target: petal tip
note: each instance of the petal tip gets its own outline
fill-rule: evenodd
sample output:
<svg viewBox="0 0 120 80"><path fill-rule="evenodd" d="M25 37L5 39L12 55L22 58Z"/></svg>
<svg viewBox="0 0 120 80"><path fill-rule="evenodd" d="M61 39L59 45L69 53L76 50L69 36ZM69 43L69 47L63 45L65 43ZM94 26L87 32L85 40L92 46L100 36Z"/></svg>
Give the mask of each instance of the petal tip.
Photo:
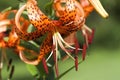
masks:
<svg viewBox="0 0 120 80"><path fill-rule="evenodd" d="M89 0L89 1L98 13L104 18L108 18L109 14L106 12L101 3L99 0Z"/></svg>

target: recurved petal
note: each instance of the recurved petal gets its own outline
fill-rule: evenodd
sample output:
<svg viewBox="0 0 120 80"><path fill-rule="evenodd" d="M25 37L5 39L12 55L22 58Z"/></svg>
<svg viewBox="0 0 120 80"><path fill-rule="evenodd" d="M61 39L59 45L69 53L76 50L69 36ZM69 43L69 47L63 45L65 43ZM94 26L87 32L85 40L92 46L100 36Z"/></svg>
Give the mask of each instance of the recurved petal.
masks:
<svg viewBox="0 0 120 80"><path fill-rule="evenodd" d="M36 60L30 60L26 58L23 52L24 51L19 51L19 56L22 61L28 64L37 65L39 64L39 62L36 58Z"/></svg>
<svg viewBox="0 0 120 80"><path fill-rule="evenodd" d="M98 0L88 0L93 6L98 13L104 18L107 18L109 15L105 10L102 5L100 1Z"/></svg>

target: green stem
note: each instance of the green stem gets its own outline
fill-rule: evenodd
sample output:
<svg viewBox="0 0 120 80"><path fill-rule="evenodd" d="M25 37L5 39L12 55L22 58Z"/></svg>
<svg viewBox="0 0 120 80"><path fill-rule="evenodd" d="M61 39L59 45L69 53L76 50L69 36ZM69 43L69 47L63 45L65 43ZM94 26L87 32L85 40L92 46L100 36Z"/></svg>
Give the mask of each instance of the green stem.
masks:
<svg viewBox="0 0 120 80"><path fill-rule="evenodd" d="M2 80L2 48L0 48L0 80Z"/></svg>
<svg viewBox="0 0 120 80"><path fill-rule="evenodd" d="M1 68L0 71L0 80L2 80Z"/></svg>

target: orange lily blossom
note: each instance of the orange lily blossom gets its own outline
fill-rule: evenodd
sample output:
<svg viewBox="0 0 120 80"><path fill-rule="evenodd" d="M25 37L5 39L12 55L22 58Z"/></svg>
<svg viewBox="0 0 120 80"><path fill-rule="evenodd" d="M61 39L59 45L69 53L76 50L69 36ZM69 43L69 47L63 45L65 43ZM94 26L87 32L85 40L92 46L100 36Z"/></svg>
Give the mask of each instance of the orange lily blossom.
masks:
<svg viewBox="0 0 120 80"><path fill-rule="evenodd" d="M108 14L104 9L99 1L100 0L80 0L80 2L79 2L75 0L54 0L53 6L57 17L60 19L56 20L53 20L49 18L38 8L36 0L27 0L27 3L22 6L18 11L15 17L15 24L16 24L15 28L15 32L16 32L18 37L24 40L32 40L44 35L44 34L48 33L46 38L42 44L40 50L39 54L36 60L33 60L33 61L26 58L22 51L19 52L19 55L21 59L22 60L26 63L29 64L38 65L41 60L43 60L44 63L47 62L52 55L53 54L55 54L55 64L56 72L58 75L57 66L57 58L58 44L64 52L72 59L75 61L75 66L77 71L78 65L78 61L77 54L74 58L71 54L66 48L66 47L74 50L82 50L83 52L83 61L85 58L86 49L89 43L91 43L94 34L94 30L90 29L85 23L85 21L87 17L93 10L94 9L101 15L105 18L108 17ZM74 47L72 46L63 39L66 37L73 33L75 33L79 30L82 31L83 34L85 38L86 42L83 47L83 49L77 48L79 47ZM26 8L30 22L37 30L31 33L28 33L22 30L21 27L19 20L22 13ZM45 55L46 55L50 52L51 52L47 59L45 61ZM62 3L65 3L65 5L62 5ZM46 72L48 73L47 69L46 67ZM70 38L68 37L67 41ZM47 66L45 65L44 65L45 67Z"/></svg>

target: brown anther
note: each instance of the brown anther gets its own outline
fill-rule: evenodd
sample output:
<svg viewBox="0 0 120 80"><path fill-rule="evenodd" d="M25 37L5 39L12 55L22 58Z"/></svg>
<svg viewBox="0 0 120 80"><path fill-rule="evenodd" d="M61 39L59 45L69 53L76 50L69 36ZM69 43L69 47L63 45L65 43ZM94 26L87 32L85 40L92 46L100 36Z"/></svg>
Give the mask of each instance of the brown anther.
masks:
<svg viewBox="0 0 120 80"><path fill-rule="evenodd" d="M75 56L75 68L77 72L78 70L78 56Z"/></svg>
<svg viewBox="0 0 120 80"><path fill-rule="evenodd" d="M88 44L91 44L93 40L95 31L96 30L92 29L92 32L90 36L88 36Z"/></svg>
<svg viewBox="0 0 120 80"><path fill-rule="evenodd" d="M42 61L43 66L46 73L48 74L49 73L47 64L45 58L43 58Z"/></svg>

